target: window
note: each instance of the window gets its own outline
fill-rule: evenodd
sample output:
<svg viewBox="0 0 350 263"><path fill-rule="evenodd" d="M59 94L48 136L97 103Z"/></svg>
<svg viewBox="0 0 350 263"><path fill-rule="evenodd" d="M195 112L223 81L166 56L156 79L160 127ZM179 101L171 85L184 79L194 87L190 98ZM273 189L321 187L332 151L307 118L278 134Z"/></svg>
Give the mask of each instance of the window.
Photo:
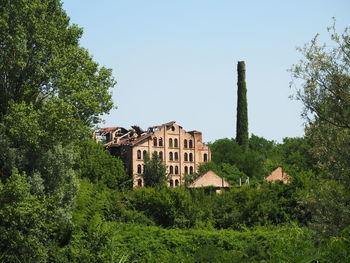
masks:
<svg viewBox="0 0 350 263"><path fill-rule="evenodd" d="M192 176L193 172L193 168L194 167L190 166L190 173Z"/></svg>
<svg viewBox="0 0 350 263"><path fill-rule="evenodd" d="M140 174L142 173L141 165L139 164L137 167L137 173Z"/></svg>
<svg viewBox="0 0 350 263"><path fill-rule="evenodd" d="M175 127L173 125L171 129L173 130L171 131L175 131Z"/></svg>
<svg viewBox="0 0 350 263"><path fill-rule="evenodd" d="M142 187L142 179L138 179L137 183L138 187Z"/></svg>
<svg viewBox="0 0 350 263"><path fill-rule="evenodd" d="M184 141L184 148L187 148L188 147L186 138Z"/></svg>
<svg viewBox="0 0 350 263"><path fill-rule="evenodd" d="M188 168L189 167L185 166L185 174L188 174Z"/></svg>
<svg viewBox="0 0 350 263"><path fill-rule="evenodd" d="M170 187L174 187L174 184L172 178L170 181Z"/></svg>
<svg viewBox="0 0 350 263"><path fill-rule="evenodd" d="M175 152L174 155L175 162L176 161L178 160L178 152Z"/></svg>
<svg viewBox="0 0 350 263"><path fill-rule="evenodd" d="M188 154L186 153L184 153L184 161L188 161Z"/></svg>
<svg viewBox="0 0 350 263"><path fill-rule="evenodd" d="M160 136L159 141L158 145L160 146L163 146L163 140Z"/></svg>
<svg viewBox="0 0 350 263"><path fill-rule="evenodd" d="M161 150L159 153L159 159L162 160L163 160L163 152Z"/></svg>
<svg viewBox="0 0 350 263"><path fill-rule="evenodd" d="M137 153L137 159L139 159L140 161L141 157L141 150L138 150Z"/></svg>
<svg viewBox="0 0 350 263"><path fill-rule="evenodd" d="M173 166L170 166L169 171L170 174L173 174Z"/></svg>
<svg viewBox="0 0 350 263"><path fill-rule="evenodd" d="M189 140L189 148L193 148L193 141L191 140Z"/></svg>
<svg viewBox="0 0 350 263"><path fill-rule="evenodd" d="M169 147L173 147L173 142L172 138L169 138Z"/></svg>
<svg viewBox="0 0 350 263"><path fill-rule="evenodd" d="M157 146L157 138L155 136L153 139L153 146Z"/></svg>
<svg viewBox="0 0 350 263"><path fill-rule="evenodd" d="M143 163L142 168L143 174L145 171L145 165Z"/></svg>
<svg viewBox="0 0 350 263"><path fill-rule="evenodd" d="M158 158L158 152L156 151L154 151L155 154Z"/></svg>
<svg viewBox="0 0 350 263"><path fill-rule="evenodd" d="M193 154L191 152L189 155L189 161L192 162L193 162Z"/></svg>
<svg viewBox="0 0 350 263"><path fill-rule="evenodd" d="M178 168L178 166L175 166L175 174L178 174L179 173Z"/></svg>
<svg viewBox="0 0 350 263"><path fill-rule="evenodd" d="M179 180L177 178L175 181L175 186L178 186L179 184Z"/></svg>
<svg viewBox="0 0 350 263"><path fill-rule="evenodd" d="M172 161L173 161L173 153L171 152L169 152L169 160Z"/></svg>
<svg viewBox="0 0 350 263"><path fill-rule="evenodd" d="M208 157L207 153L205 153L203 158L204 162L207 162L208 158Z"/></svg>
<svg viewBox="0 0 350 263"><path fill-rule="evenodd" d="M178 148L178 139L175 138L174 141L174 147L177 148Z"/></svg>
<svg viewBox="0 0 350 263"><path fill-rule="evenodd" d="M145 160L147 155L147 151L145 149L143 152L143 159Z"/></svg>

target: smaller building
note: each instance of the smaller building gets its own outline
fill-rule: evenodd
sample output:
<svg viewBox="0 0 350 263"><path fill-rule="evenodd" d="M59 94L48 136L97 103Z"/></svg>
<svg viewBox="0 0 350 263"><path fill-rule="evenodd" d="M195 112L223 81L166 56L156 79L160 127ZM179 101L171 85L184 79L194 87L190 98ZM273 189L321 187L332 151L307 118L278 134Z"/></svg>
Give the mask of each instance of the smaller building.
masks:
<svg viewBox="0 0 350 263"><path fill-rule="evenodd" d="M215 173L212 171L208 171L208 172L199 177L192 183L187 187L190 188L194 188L207 187L211 187L215 188L216 191L219 192L222 190L225 190L230 188L231 186L225 179L219 176Z"/></svg>
<svg viewBox="0 0 350 263"><path fill-rule="evenodd" d="M290 176L286 173L282 171L284 170L280 167L279 167L275 169L270 175L265 178L265 180L270 182L281 181L285 184L291 183L290 182Z"/></svg>

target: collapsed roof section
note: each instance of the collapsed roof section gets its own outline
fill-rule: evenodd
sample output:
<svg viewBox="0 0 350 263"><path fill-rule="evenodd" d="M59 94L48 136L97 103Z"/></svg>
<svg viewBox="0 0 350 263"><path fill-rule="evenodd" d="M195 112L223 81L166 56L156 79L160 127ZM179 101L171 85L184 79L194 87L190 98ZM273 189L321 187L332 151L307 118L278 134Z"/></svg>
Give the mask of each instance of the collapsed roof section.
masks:
<svg viewBox="0 0 350 263"><path fill-rule="evenodd" d="M120 127L111 127L103 128L99 129L94 132L94 139L98 142L104 142L106 147L115 147L123 145L134 145L153 135L155 131L159 130L163 127L169 128L173 126L176 122L172 121L161 125L149 127L146 131L142 130L139 126L134 125L128 130L124 128ZM181 126L178 127L182 128Z"/></svg>

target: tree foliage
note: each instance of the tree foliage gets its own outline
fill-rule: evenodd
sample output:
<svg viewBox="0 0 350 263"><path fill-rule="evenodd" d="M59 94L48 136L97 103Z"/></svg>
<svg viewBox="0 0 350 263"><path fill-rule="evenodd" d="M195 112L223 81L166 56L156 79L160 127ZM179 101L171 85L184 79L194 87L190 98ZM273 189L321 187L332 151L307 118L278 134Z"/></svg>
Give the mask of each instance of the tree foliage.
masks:
<svg viewBox="0 0 350 263"><path fill-rule="evenodd" d="M299 49L304 56L303 60L291 69L294 79L294 84L300 84L301 87L297 90L296 98L302 101L304 106L303 116L307 120L306 137L311 144L310 151L317 164L319 181L316 194L313 190L308 191L300 201L310 212L311 221L310 225L317 230L319 235L328 237L338 235L341 229L348 225L349 212L350 154L350 59L350 38L348 28L341 34L337 33L334 24L329 29L331 45L319 45L317 34L310 43ZM344 222L341 218L346 218Z"/></svg>
<svg viewBox="0 0 350 263"><path fill-rule="evenodd" d="M37 109L52 99L58 99L67 106L60 109L64 112L73 111L69 114L84 125L90 125L96 123L99 115L107 112L112 108L111 96L108 89L113 86L114 82L109 69L98 67L86 50L79 46L79 40L82 35L82 30L75 25L70 25L69 18L64 11L60 0L21 0L17 1L3 1L0 6L0 73L1 77L0 84L0 121L9 111L10 102L32 104Z"/></svg>
<svg viewBox="0 0 350 263"><path fill-rule="evenodd" d="M148 154L146 156L144 164L144 171L142 175L144 179L144 185L147 187L153 187L160 184L161 185L165 185L167 179L166 172L166 168L163 162L158 156L157 152L153 152L152 157L151 159Z"/></svg>
<svg viewBox="0 0 350 263"><path fill-rule="evenodd" d="M297 91L296 98L302 101L304 106L303 117L307 120L308 124L306 131L307 138L312 142L313 146L311 150L317 159L319 168L325 171L324 176L341 181L349 185L350 172L349 167L350 154L349 150L350 140L350 38L348 28L341 34L337 33L334 25L328 29L331 41L331 45L319 45L317 34L310 43L299 49L305 58L298 64L293 66L291 70L296 85L300 83L301 87Z"/></svg>

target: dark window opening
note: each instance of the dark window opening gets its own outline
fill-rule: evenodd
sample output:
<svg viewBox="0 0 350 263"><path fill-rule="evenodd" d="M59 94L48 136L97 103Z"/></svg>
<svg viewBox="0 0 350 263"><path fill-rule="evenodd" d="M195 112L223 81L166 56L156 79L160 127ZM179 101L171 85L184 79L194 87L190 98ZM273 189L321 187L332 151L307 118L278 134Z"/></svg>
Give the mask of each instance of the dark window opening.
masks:
<svg viewBox="0 0 350 263"><path fill-rule="evenodd" d="M186 153L184 153L184 161L188 161L188 154Z"/></svg>
<svg viewBox="0 0 350 263"><path fill-rule="evenodd" d="M170 170L169 173L172 174L173 174L173 166L170 166Z"/></svg>
<svg viewBox="0 0 350 263"><path fill-rule="evenodd" d="M163 146L163 139L161 138L159 138L159 145L158 143L159 146Z"/></svg>
<svg viewBox="0 0 350 263"><path fill-rule="evenodd" d="M137 159L141 159L141 151L139 149L137 152Z"/></svg>
<svg viewBox="0 0 350 263"><path fill-rule="evenodd" d="M178 166L175 166L175 174L178 174L179 173Z"/></svg>
<svg viewBox="0 0 350 263"><path fill-rule="evenodd" d="M190 169L190 173L192 176L193 172L193 167L191 165Z"/></svg>
<svg viewBox="0 0 350 263"><path fill-rule="evenodd" d="M169 138L169 147L173 147L173 142L172 138Z"/></svg>
<svg viewBox="0 0 350 263"><path fill-rule="evenodd" d="M205 163L206 161L207 163L208 157L208 156L205 152L204 157L203 159Z"/></svg>
<svg viewBox="0 0 350 263"><path fill-rule="evenodd" d="M174 154L174 158L177 162L178 158L178 153L176 151Z"/></svg>
<svg viewBox="0 0 350 263"><path fill-rule="evenodd" d="M155 136L153 139L153 146L157 146L157 138Z"/></svg>
<svg viewBox="0 0 350 263"><path fill-rule="evenodd" d="M171 152L169 152L169 160L172 161L173 161L173 153Z"/></svg>
<svg viewBox="0 0 350 263"><path fill-rule="evenodd" d="M141 165L139 164L137 167L137 173L140 174L142 173Z"/></svg>
<svg viewBox="0 0 350 263"><path fill-rule="evenodd" d="M191 140L189 140L189 148L193 148L193 141Z"/></svg>
<svg viewBox="0 0 350 263"><path fill-rule="evenodd" d="M142 187L142 179L138 179L137 183L138 187Z"/></svg>
<svg viewBox="0 0 350 263"><path fill-rule="evenodd" d="M179 180L177 178L175 181L175 186L178 186L179 184Z"/></svg>
<svg viewBox="0 0 350 263"><path fill-rule="evenodd" d="M145 160L147 155L147 151L145 149L143 152L143 159Z"/></svg>
<svg viewBox="0 0 350 263"><path fill-rule="evenodd" d="M170 181L170 187L174 187L174 184L172 178Z"/></svg>
<svg viewBox="0 0 350 263"><path fill-rule="evenodd" d="M186 138L184 141L184 148L187 148L188 146Z"/></svg>
<svg viewBox="0 0 350 263"><path fill-rule="evenodd" d="M193 160L193 154L191 152L189 155L189 161L192 162Z"/></svg>
<svg viewBox="0 0 350 263"><path fill-rule="evenodd" d="M175 137L174 142L174 147L177 148L178 148L178 141Z"/></svg>

